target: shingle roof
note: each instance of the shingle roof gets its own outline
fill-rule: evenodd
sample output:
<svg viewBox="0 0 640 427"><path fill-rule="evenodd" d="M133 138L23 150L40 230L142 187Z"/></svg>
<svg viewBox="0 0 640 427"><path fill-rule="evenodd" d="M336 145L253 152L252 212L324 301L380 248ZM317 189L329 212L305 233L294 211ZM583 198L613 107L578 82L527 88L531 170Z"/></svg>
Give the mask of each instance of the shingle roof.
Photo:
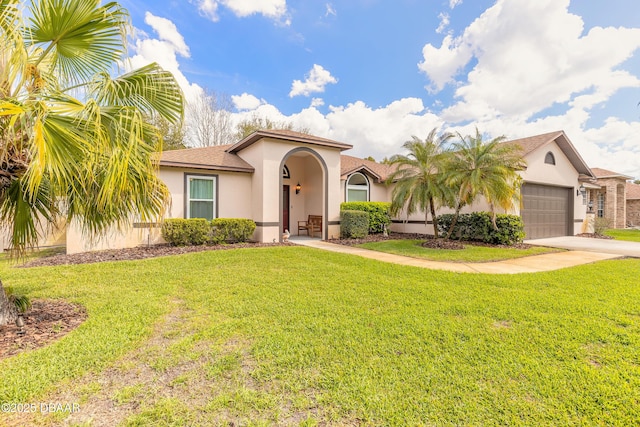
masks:
<svg viewBox="0 0 640 427"><path fill-rule="evenodd" d="M259 130L251 134L227 149L228 152L233 153L237 152L253 144L263 138L270 138L321 146L337 148L341 151L351 149L352 145L343 143L329 139L323 138L308 134L287 130L279 130L271 129L269 130Z"/></svg>
<svg viewBox="0 0 640 427"><path fill-rule="evenodd" d="M380 182L384 181L390 174L393 168L388 165L347 155L340 155L341 163L341 176L343 177L352 173L363 170L367 171Z"/></svg>
<svg viewBox="0 0 640 427"><path fill-rule="evenodd" d="M522 149L522 155L524 156L554 141L556 142L559 147L572 164L579 174L583 174L590 177L594 176L591 170L575 148L564 132L560 130L552 132L514 140L506 141L505 144L514 144L519 145Z"/></svg>
<svg viewBox="0 0 640 427"><path fill-rule="evenodd" d="M192 148L177 150L166 151L162 153L159 164L166 167L177 167L203 169L212 169L245 172L254 172L254 168L248 163L235 154L230 153L226 151L232 144L200 148Z"/></svg>
<svg viewBox="0 0 640 427"><path fill-rule="evenodd" d="M629 176L616 172L600 168L591 168L592 171L597 178L621 178L626 180L627 179L631 179L634 177Z"/></svg>
<svg viewBox="0 0 640 427"><path fill-rule="evenodd" d="M640 199L640 185L628 182L626 184L626 199L629 200L636 200Z"/></svg>

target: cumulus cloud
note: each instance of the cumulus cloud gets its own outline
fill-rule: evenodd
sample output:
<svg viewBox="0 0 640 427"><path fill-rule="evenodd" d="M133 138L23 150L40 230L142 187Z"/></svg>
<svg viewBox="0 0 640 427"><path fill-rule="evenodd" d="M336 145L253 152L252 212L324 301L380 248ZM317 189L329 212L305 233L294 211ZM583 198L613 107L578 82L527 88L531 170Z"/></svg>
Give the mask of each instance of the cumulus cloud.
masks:
<svg viewBox="0 0 640 427"><path fill-rule="evenodd" d="M319 93L324 92L326 84L333 84L337 83L337 79L331 75L331 73L320 65L314 64L313 67L307 75L305 81L297 80L293 81L289 97L293 97L301 95L308 96L313 93Z"/></svg>
<svg viewBox="0 0 640 427"><path fill-rule="evenodd" d="M191 84L181 71L178 56L186 58L190 56L189 48L186 44L183 37L178 31L173 22L168 19L156 16L148 12L145 14L145 21L154 31L157 35L156 39L141 31L136 31L136 37L131 50L136 54L128 59L128 66L132 69L139 68L153 62L157 62L162 68L173 73L174 76L183 90L187 99L194 99L202 92L202 88L196 84Z"/></svg>
<svg viewBox="0 0 640 427"><path fill-rule="evenodd" d="M194 0L197 6L199 11L202 15L215 22L219 20L218 10L220 6L226 7L238 17L246 17L256 14L260 14L266 17L278 20L284 19L283 23L288 25L290 22L287 16L287 9L286 0Z"/></svg>
<svg viewBox="0 0 640 427"><path fill-rule="evenodd" d="M232 101L234 105L237 109L241 111L246 110L255 110L260 106L266 103L264 100L259 99L253 95L246 93L239 95L235 95L231 96Z"/></svg>
<svg viewBox="0 0 640 427"><path fill-rule="evenodd" d="M616 67L629 58L640 45L640 29L610 28L595 27L585 34L582 18L568 12L569 0L542 0L534 2L526 0L499 0L494 6L488 9L457 37L447 35L439 48L427 43L423 49L424 60L418 67L430 78L432 91L440 91L447 83L456 83L455 95L460 101L445 113L448 120L471 119L481 119L493 115L522 115L528 117L557 103L571 102L577 93L595 95L580 99L587 109L622 87L640 87L640 80L625 71L615 71ZM478 61L461 82L455 79L471 62L472 58Z"/></svg>
<svg viewBox="0 0 640 427"><path fill-rule="evenodd" d="M321 98L312 98L311 105L312 107L316 107L323 106L325 103L323 99Z"/></svg>

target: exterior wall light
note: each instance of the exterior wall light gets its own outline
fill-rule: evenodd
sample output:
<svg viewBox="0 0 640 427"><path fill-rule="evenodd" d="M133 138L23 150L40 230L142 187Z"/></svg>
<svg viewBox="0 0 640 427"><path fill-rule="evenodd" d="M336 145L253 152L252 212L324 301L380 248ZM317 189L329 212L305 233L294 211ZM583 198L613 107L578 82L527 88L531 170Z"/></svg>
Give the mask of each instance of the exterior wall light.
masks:
<svg viewBox="0 0 640 427"><path fill-rule="evenodd" d="M583 197L586 193L586 189L582 183L579 188L578 188L576 192L576 196L583 195Z"/></svg>
<svg viewBox="0 0 640 427"><path fill-rule="evenodd" d="M295 193L298 194L299 194L301 189L301 185L300 182L298 182L295 188Z"/></svg>

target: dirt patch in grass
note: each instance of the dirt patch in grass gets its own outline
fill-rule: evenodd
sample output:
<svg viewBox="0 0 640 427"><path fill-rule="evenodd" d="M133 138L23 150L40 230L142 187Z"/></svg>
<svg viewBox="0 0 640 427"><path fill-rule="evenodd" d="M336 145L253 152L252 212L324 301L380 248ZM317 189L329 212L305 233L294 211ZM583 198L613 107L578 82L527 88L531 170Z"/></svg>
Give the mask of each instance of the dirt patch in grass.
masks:
<svg viewBox="0 0 640 427"><path fill-rule="evenodd" d="M23 316L24 321L23 334L19 333L21 328L13 324L0 326L0 359L12 356L24 351L39 348L59 339L80 325L88 316L83 306L60 300L34 300L31 308Z"/></svg>

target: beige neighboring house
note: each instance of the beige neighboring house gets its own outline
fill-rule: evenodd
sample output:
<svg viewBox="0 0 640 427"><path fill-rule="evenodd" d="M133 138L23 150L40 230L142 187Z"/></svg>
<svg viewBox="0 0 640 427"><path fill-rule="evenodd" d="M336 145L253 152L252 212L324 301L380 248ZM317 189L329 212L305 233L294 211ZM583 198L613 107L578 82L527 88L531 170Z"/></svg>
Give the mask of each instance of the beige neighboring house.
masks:
<svg viewBox="0 0 640 427"><path fill-rule="evenodd" d="M595 182L595 188L589 189L589 203L590 211L595 217L606 218L610 220L612 228L624 228L628 226L640 226L640 186L627 181L633 179L633 177L608 170L600 168L591 168L596 178Z"/></svg>
<svg viewBox="0 0 640 427"><path fill-rule="evenodd" d="M340 236L340 203L344 201L390 201L393 187L384 184L391 171L390 166L342 154L351 145L311 135L285 130L261 130L253 133L236 144L201 148L193 148L163 152L159 164L159 175L169 188L172 199L165 218L218 217L250 218L257 224L253 239L259 242L281 241L283 231L287 228L294 237L298 233L298 222L307 220L310 215L322 217L322 231L318 237L325 239ZM511 213L522 215L527 239L577 234L586 230L588 200L603 191L603 187L562 130L507 142L519 146L527 163L527 169L519 173L523 181L521 202ZM96 240L87 240L76 223L66 228L66 246L69 253L161 243L160 225L133 221L128 229L111 233ZM401 232L434 233L431 221L425 222L424 212L407 217L402 214L393 219L391 230ZM464 211L489 210L485 200L479 200ZM618 194L620 186L606 187L606 194ZM632 190L636 198L635 207L640 203L640 191ZM627 177L614 177L624 184ZM625 206L632 206L629 199Z"/></svg>

